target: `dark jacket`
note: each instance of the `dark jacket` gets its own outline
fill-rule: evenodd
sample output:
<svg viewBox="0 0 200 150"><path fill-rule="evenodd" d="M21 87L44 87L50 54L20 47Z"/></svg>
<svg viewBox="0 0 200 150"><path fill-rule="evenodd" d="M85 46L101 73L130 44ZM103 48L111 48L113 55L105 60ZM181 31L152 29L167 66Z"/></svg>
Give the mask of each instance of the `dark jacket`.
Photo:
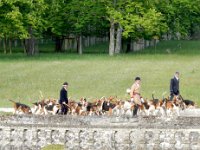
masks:
<svg viewBox="0 0 200 150"><path fill-rule="evenodd" d="M107 111L109 111L110 105L110 103L104 101L103 103L102 110Z"/></svg>
<svg viewBox="0 0 200 150"><path fill-rule="evenodd" d="M60 91L60 97L59 102L61 105L64 101L67 105L68 101L68 97L67 90L63 87Z"/></svg>
<svg viewBox="0 0 200 150"><path fill-rule="evenodd" d="M179 95L180 94L179 89L179 79L178 81L175 77L171 79L170 84L170 94L173 95Z"/></svg>

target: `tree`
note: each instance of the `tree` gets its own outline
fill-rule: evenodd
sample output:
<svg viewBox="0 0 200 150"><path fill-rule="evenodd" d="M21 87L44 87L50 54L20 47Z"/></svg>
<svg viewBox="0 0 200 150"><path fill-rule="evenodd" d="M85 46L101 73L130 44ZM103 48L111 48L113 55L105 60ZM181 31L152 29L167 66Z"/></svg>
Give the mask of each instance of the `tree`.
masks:
<svg viewBox="0 0 200 150"><path fill-rule="evenodd" d="M167 33L170 35L172 35L176 38L178 39L183 38L190 36L193 31L191 30L195 27L193 26L199 26L200 20L200 0L192 0L194 1L188 0L174 0L172 1L168 0L166 1L159 1L156 3L156 7L158 11L162 13L165 18L165 22L167 23L168 29Z"/></svg>
<svg viewBox="0 0 200 150"><path fill-rule="evenodd" d="M58 42L56 42L56 51L58 52L62 52L62 46L64 38L71 36L75 37L77 40L77 52L82 55L83 51L82 40L83 36L91 35L96 34L100 34L97 32L102 31L102 26L104 30L105 23L105 19L103 15L104 9L101 4L97 1L88 0L78 1L80 0L63 1L51 0L50 2L48 1L49 6L48 9L48 16L49 26L48 24L49 30L52 34L56 38Z"/></svg>
<svg viewBox="0 0 200 150"><path fill-rule="evenodd" d="M20 0L16 2L16 6L18 6L22 15L23 15L23 21L24 27L28 32L28 38L26 38L24 43L27 54L27 55L31 55L30 56L35 54L39 51L38 50L36 47L36 37L40 37L42 32L45 28L46 22L44 16L45 11L46 7L44 0L36 0L28 1L24 0Z"/></svg>
<svg viewBox="0 0 200 150"><path fill-rule="evenodd" d="M122 33L125 38L140 39L139 38L147 37L160 36L162 32L165 32L167 28L162 15L160 12L156 11L155 6L152 2L138 0L134 1L130 0L125 1L121 0L115 0L113 1L106 1L107 8L108 18L110 22L110 40L109 53L110 55L114 55L115 53L119 53L121 48L121 35ZM117 31L117 34L114 32Z"/></svg>
<svg viewBox="0 0 200 150"><path fill-rule="evenodd" d="M11 52L12 54L12 48L11 42L12 44L12 39L19 38L21 39L24 38L28 37L28 33L26 29L24 27L23 21L23 17L20 11L19 6L18 8L15 4L20 1L14 0L16 1L7 0L3 0L5 1L0 1L0 37L3 38L4 44L4 53L7 53L9 49L10 54Z"/></svg>
<svg viewBox="0 0 200 150"><path fill-rule="evenodd" d="M55 0L46 0L47 7L46 12L46 13L45 17L47 21L47 31L43 34L49 35L47 36L52 36L55 41L55 52L62 52L63 50L62 48L64 37L70 34L69 31L72 30L70 24L68 20L68 12L65 11L66 4L67 5L68 5L70 1L65 0L61 1Z"/></svg>
<svg viewBox="0 0 200 150"><path fill-rule="evenodd" d="M106 21L103 12L105 12L105 9L98 1L86 0L81 1L77 0L73 0L70 4L68 8L69 8L68 11L70 12L69 21L72 22L72 26L74 30L73 34L75 34L78 40L78 53L81 54L82 54L82 37L84 36L91 35L89 36L96 35L97 35L97 30L102 31L102 26L104 29L105 25L103 22L105 22Z"/></svg>
<svg viewBox="0 0 200 150"><path fill-rule="evenodd" d="M2 0L4 1L0 1L0 32L0 36L4 38L4 53L7 53L7 45L9 45L10 53L11 51L11 40L15 38L24 39L25 41L25 48L28 55L34 55L37 51L35 47L35 37L40 35L41 31L45 28L44 21L45 23L44 18L42 18L45 8L45 4L43 0L34 0L30 1L24 0Z"/></svg>
<svg viewBox="0 0 200 150"><path fill-rule="evenodd" d="M106 9L106 12L107 18L110 23L110 30L109 51L109 55L111 56L115 54L116 53L120 53L121 49L121 40L122 28L120 24L118 19L120 14L119 12L122 7L121 7L124 2L120 0L113 0L111 1L107 0L103 0L101 1ZM117 31L117 37L116 35L116 28L118 28ZM117 38L117 41L116 39Z"/></svg>

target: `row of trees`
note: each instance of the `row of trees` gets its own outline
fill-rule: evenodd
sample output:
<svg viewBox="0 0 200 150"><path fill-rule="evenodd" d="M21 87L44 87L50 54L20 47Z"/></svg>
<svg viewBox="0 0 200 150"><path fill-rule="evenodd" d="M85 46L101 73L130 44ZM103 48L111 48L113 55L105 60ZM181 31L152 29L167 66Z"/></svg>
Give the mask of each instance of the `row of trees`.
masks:
<svg viewBox="0 0 200 150"><path fill-rule="evenodd" d="M116 53L120 53L122 45L122 40L128 45L131 40L144 39L158 39L164 35L174 35L178 38L182 37L183 38L194 34L196 28L199 28L200 24L200 0L120 0L43 0L0 0L0 37L3 41L4 49L4 53L11 52L12 44L12 40L21 39L22 43L24 46L24 51L29 55L33 55L38 52L36 46L36 39L41 38L53 38L55 41L55 52L62 52L63 39L72 37L76 38L78 43L77 48L79 54L83 53L82 40L83 36L93 36L102 37L109 36L109 54L113 55Z"/></svg>

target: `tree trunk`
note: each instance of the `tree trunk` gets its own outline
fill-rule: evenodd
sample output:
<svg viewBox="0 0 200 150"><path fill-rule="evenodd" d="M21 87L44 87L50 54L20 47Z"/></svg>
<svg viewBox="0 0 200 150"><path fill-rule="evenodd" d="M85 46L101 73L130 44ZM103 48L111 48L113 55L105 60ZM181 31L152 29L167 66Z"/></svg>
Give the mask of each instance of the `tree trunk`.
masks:
<svg viewBox="0 0 200 150"><path fill-rule="evenodd" d="M115 53L117 53L117 54L121 52L122 44L122 28L120 24L118 26L117 33L116 44Z"/></svg>
<svg viewBox="0 0 200 150"><path fill-rule="evenodd" d="M131 50L131 39L129 37L127 40L127 46L126 53L130 52Z"/></svg>
<svg viewBox="0 0 200 150"><path fill-rule="evenodd" d="M27 39L26 49L27 53L27 55L31 56L35 54L36 53L35 44L35 39L33 35L33 31L32 27L29 27L29 33L30 37L31 38Z"/></svg>
<svg viewBox="0 0 200 150"><path fill-rule="evenodd" d="M91 46L95 45L95 37L93 35L90 39Z"/></svg>
<svg viewBox="0 0 200 150"><path fill-rule="evenodd" d="M90 38L91 37L87 36L87 47L91 46L90 45Z"/></svg>
<svg viewBox="0 0 200 150"><path fill-rule="evenodd" d="M55 43L55 52L62 52L63 51L62 47L63 43L63 38L57 37L56 36Z"/></svg>
<svg viewBox="0 0 200 150"><path fill-rule="evenodd" d="M14 40L14 47L17 47L18 45L18 40Z"/></svg>
<svg viewBox="0 0 200 150"><path fill-rule="evenodd" d="M7 37L5 35L3 42L3 44L4 54L8 53L7 52Z"/></svg>
<svg viewBox="0 0 200 150"><path fill-rule="evenodd" d="M24 54L28 53L27 52L26 45L26 40L24 39L21 40L21 45L23 46Z"/></svg>
<svg viewBox="0 0 200 150"><path fill-rule="evenodd" d="M81 56L82 52L82 35L80 35L78 39L78 52Z"/></svg>
<svg viewBox="0 0 200 150"><path fill-rule="evenodd" d="M63 48L65 52L68 48L69 50L69 40L68 39L64 39L64 48Z"/></svg>
<svg viewBox="0 0 200 150"><path fill-rule="evenodd" d="M13 40L9 39L9 51L11 55L12 53L12 41Z"/></svg>
<svg viewBox="0 0 200 150"><path fill-rule="evenodd" d="M115 29L114 20L111 21L110 32L110 37L109 50L109 55L112 56L114 55L115 45Z"/></svg>

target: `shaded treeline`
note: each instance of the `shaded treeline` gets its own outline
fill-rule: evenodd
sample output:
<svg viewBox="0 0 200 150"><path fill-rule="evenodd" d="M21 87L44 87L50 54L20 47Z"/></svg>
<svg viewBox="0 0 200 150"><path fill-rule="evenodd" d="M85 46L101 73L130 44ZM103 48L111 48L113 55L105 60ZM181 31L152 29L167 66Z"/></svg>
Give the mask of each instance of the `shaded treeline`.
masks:
<svg viewBox="0 0 200 150"><path fill-rule="evenodd" d="M42 39L49 39L54 43L54 52L66 52L66 49L76 49L77 53L81 54L84 52L84 48L103 42L109 43L108 50L109 56L123 52L128 52L132 50L137 50L151 45L155 45L158 40L163 39L189 39L195 36L200 27L200 0L175 0L171 1L155 0L151 1L147 0L95 0L97 1L89 0L35 0L31 1L23 0L2 0L0 3L0 43L4 53L12 53L12 48L17 45L21 45L24 52L28 55L36 55L40 50L37 43L42 43Z"/></svg>

